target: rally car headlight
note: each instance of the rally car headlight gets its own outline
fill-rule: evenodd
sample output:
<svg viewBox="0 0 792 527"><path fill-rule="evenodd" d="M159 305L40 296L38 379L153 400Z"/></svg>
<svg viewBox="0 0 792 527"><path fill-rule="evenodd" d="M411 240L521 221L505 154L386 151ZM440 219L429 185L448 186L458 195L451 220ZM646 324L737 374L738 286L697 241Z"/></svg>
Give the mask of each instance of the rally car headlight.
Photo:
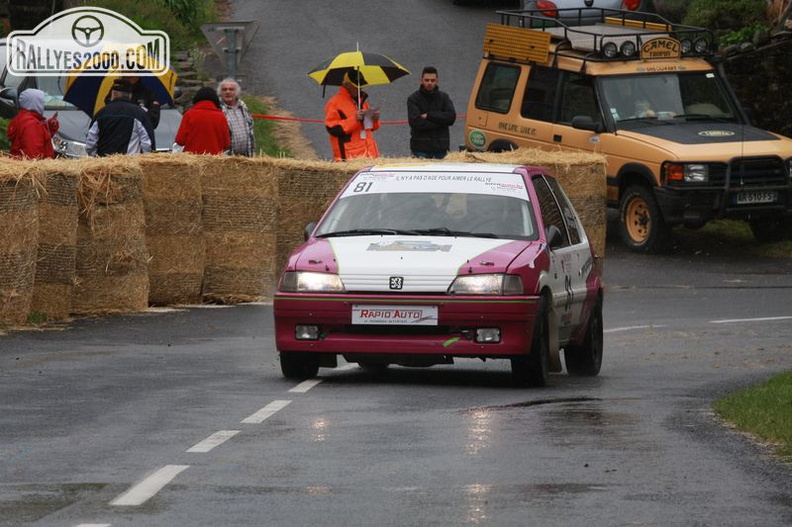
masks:
<svg viewBox="0 0 792 527"><path fill-rule="evenodd" d="M523 288L521 278L516 275L492 274L484 274L480 275L467 275L457 277L448 289L448 294L473 295L512 295L523 294Z"/></svg>
<svg viewBox="0 0 792 527"><path fill-rule="evenodd" d="M339 276L335 274L311 272L291 271L285 273L281 282L280 290L284 292L307 292L330 293L345 292L345 288Z"/></svg>
<svg viewBox="0 0 792 527"><path fill-rule="evenodd" d="M87 153L85 147L85 143L72 140L64 137L61 134L57 133L52 138L53 147L55 151L59 156L69 158L78 158L87 157Z"/></svg>

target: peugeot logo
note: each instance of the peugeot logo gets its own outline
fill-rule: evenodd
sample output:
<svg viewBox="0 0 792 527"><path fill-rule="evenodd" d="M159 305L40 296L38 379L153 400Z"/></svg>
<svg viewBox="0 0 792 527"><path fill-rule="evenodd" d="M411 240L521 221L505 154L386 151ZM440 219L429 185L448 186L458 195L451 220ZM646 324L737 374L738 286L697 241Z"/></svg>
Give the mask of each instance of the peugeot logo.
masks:
<svg viewBox="0 0 792 527"><path fill-rule="evenodd" d="M389 288L392 290L402 290L404 278L402 277L394 276L389 278Z"/></svg>
<svg viewBox="0 0 792 527"><path fill-rule="evenodd" d="M87 47L92 47L99 43L104 38L104 27L101 21L94 16L87 15L77 19L73 24L71 30L72 36L75 41L82 46Z"/></svg>

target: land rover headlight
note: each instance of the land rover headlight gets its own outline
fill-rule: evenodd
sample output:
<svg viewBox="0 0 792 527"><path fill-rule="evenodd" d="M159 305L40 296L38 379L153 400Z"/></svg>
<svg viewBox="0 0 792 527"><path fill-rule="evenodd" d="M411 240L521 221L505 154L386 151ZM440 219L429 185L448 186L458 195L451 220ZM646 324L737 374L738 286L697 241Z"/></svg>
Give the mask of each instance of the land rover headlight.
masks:
<svg viewBox="0 0 792 527"><path fill-rule="evenodd" d="M280 290L284 292L317 293L341 293L345 292L345 288L339 276L335 274L300 271L285 272L281 282Z"/></svg>
<svg viewBox="0 0 792 527"><path fill-rule="evenodd" d="M520 277L516 275L494 274L482 274L478 275L466 275L457 277L448 289L448 294L469 295L514 295L523 294L523 285Z"/></svg>
<svg viewBox="0 0 792 527"><path fill-rule="evenodd" d="M629 58L635 55L637 50L635 42L628 40L623 43L620 47L620 52L625 58Z"/></svg>
<svg viewBox="0 0 792 527"><path fill-rule="evenodd" d="M709 165L700 163L667 163L664 167L665 182L703 183L709 182Z"/></svg>
<svg viewBox="0 0 792 527"><path fill-rule="evenodd" d="M618 48L615 42L608 42L602 45L601 50L604 56L609 59L612 59L616 57L618 53Z"/></svg>
<svg viewBox="0 0 792 527"><path fill-rule="evenodd" d="M56 133L52 138L53 147L57 155L68 158L78 158L87 157L87 151L86 153L85 143L65 138L60 133Z"/></svg>
<svg viewBox="0 0 792 527"><path fill-rule="evenodd" d="M691 40L688 38L684 38L680 40L680 45L682 54L685 55L689 54L693 48L693 44Z"/></svg>
<svg viewBox="0 0 792 527"><path fill-rule="evenodd" d="M708 41L705 38L701 37L696 39L693 45L695 51L699 54L703 54L708 51L710 46Z"/></svg>

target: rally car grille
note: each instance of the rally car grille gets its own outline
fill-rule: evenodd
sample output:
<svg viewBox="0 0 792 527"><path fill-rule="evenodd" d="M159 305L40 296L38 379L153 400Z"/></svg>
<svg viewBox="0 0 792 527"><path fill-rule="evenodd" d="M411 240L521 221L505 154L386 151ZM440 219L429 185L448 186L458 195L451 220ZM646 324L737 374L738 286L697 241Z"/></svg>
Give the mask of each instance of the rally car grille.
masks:
<svg viewBox="0 0 792 527"><path fill-rule="evenodd" d="M710 179L710 184L727 186L731 188L757 188L787 184L788 178L786 168L782 159L775 157L767 157L765 158L736 158L728 164L720 164L711 166Z"/></svg>

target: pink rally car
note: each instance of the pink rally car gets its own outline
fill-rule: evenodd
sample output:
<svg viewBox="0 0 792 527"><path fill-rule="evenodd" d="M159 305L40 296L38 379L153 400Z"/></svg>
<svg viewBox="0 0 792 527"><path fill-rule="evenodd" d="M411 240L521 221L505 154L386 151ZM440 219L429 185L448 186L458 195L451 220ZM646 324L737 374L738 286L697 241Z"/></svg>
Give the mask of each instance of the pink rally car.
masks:
<svg viewBox="0 0 792 527"><path fill-rule="evenodd" d="M276 344L284 377L296 379L314 378L320 367L336 367L338 355L367 369L383 369L390 364L414 367L453 363L454 358L509 359L514 380L521 385L545 386L549 371L561 371L560 349L564 350L566 369L572 375L594 376L600 372L603 351L602 286L591 248L579 218L557 181L544 168L516 165L435 163L423 165L374 166L360 171L345 186L317 224L306 229L307 240L291 254L274 298Z"/></svg>

